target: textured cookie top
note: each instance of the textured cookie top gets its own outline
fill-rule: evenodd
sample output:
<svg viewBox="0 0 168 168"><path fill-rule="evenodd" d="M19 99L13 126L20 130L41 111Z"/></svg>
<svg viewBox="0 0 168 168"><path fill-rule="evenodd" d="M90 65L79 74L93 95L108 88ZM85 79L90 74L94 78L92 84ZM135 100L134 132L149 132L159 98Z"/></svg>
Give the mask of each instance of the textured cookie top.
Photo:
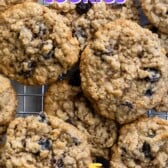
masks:
<svg viewBox="0 0 168 168"><path fill-rule="evenodd" d="M12 79L16 80L21 83L26 84L32 85L37 84L46 84L55 81L60 74L67 71L67 69L71 68L78 60L79 55L79 49L77 39L73 38L70 30L64 22L64 19L59 15L54 12L50 11L48 8L36 3L27 2L22 4L17 5L3 13L0 17L0 57L1 61L0 66L0 71Z"/></svg>
<svg viewBox="0 0 168 168"><path fill-rule="evenodd" d="M77 4L70 3L69 1L64 3L53 3L49 5L49 8L54 9L56 9L56 12L61 14L71 19L73 19L69 17L76 14L76 17L83 17L91 21L95 22L99 22L99 20L113 20L122 17L133 20L138 21L139 21L139 16L138 11L135 4L133 0L125 0L127 1L123 4L119 4L115 3L111 4L107 4L103 1L102 1L98 3L91 4L89 1L89 3L85 3L81 2ZM94 24L93 27L94 29Z"/></svg>
<svg viewBox="0 0 168 168"><path fill-rule="evenodd" d="M168 112L168 92L167 95L165 95L162 99L161 103L157 106L156 106L155 110L161 112L161 111L164 112ZM166 56L168 57L168 34L163 34L165 33L158 32L159 37L161 41L162 46L165 48L166 52Z"/></svg>
<svg viewBox="0 0 168 168"><path fill-rule="evenodd" d="M163 45L166 51L166 55L168 58L168 34L163 33L159 32L158 33L159 37L161 40L162 47Z"/></svg>
<svg viewBox="0 0 168 168"><path fill-rule="evenodd" d="M168 112L168 92L167 95L166 94L164 98L163 96L161 103L153 109L156 110L158 112Z"/></svg>
<svg viewBox="0 0 168 168"><path fill-rule="evenodd" d="M1 75L0 76L0 134L2 134L6 129L6 128L11 120L13 119L15 115L17 102L16 98L16 94L9 80Z"/></svg>
<svg viewBox="0 0 168 168"><path fill-rule="evenodd" d="M60 4L56 3L49 5L50 8L55 9L56 12L61 14L69 20L69 25L72 27L73 35L78 38L79 43L80 41L81 49L83 49L87 42L88 41L92 38L95 31L103 25L109 22L122 17L128 19L133 20L137 22L139 22L139 16L138 11L135 5L133 0L127 0L124 4L120 4L120 5L115 3L113 4L107 4L103 1L100 3L90 4L92 3L83 4L85 3L73 4L68 2Z"/></svg>
<svg viewBox="0 0 168 168"><path fill-rule="evenodd" d="M157 28L152 25L149 25L147 26L152 32L157 34L161 42L161 45L165 48L166 52L166 56L168 57L168 34L163 33L158 30ZM167 112L168 110L168 92L167 95L165 95L162 99L162 100L155 108L156 111L163 112Z"/></svg>
<svg viewBox="0 0 168 168"><path fill-rule="evenodd" d="M116 146L113 150L114 154L112 156L111 167L114 168L136 168L134 167L141 168L167 168L168 166L168 133L168 121L158 118L147 118L145 119L139 119L141 120L134 122L136 123L129 124L125 126L120 130L120 134L118 142L118 146Z"/></svg>
<svg viewBox="0 0 168 168"><path fill-rule="evenodd" d="M108 159L110 150L109 150L113 145L116 139L117 134L117 130L116 125L114 121L106 119L102 117L95 113L86 98L84 97L80 87L74 86L69 85L67 81L61 81L63 82L58 82L49 87L45 97L45 112L49 114L50 115L54 115L75 126L87 135L89 140L89 144L91 144L92 148L92 157L100 156Z"/></svg>
<svg viewBox="0 0 168 168"><path fill-rule="evenodd" d="M166 0L140 0L140 1L143 11L148 18L151 23L152 23L161 31L168 34L168 1Z"/></svg>
<svg viewBox="0 0 168 168"><path fill-rule="evenodd" d="M4 77L1 75L0 76L0 93L1 93L9 89L11 86L10 80L8 78Z"/></svg>
<svg viewBox="0 0 168 168"><path fill-rule="evenodd" d="M161 42L162 47L164 47L166 51L166 55L168 58L168 34L164 33L162 33L162 32L157 29L159 28L157 28L151 24L150 23L146 25L145 24L145 28L147 28L153 32L153 33L157 34Z"/></svg>
<svg viewBox="0 0 168 168"><path fill-rule="evenodd" d="M0 12L6 11L5 10L13 5L25 2L25 1L29 1L36 2L39 0L1 0L0 3Z"/></svg>
<svg viewBox="0 0 168 168"><path fill-rule="evenodd" d="M157 105L154 109L155 111L160 112L168 112L168 91L167 94L163 97L161 103L160 101L159 105Z"/></svg>
<svg viewBox="0 0 168 168"><path fill-rule="evenodd" d="M108 118L115 119L121 124L129 122L137 118L141 115L147 112L147 110L156 106L167 91L167 79L168 81L167 72L168 64L165 50L161 47L160 42L157 36L148 30L142 28L137 24L131 21L120 19L106 25L95 34L95 38L86 48L82 54L80 66L81 73L82 87L85 94L93 104L94 108L101 114Z"/></svg>
<svg viewBox="0 0 168 168"><path fill-rule="evenodd" d="M27 168L53 168L57 167L59 168L63 167L70 168L87 168L91 161L90 156L90 152L85 136L74 127L70 125L55 117L48 117L48 119L43 115L40 117L36 117L30 116L26 118L18 118L13 121L10 125L7 132L7 139L2 157L4 166L8 167Z"/></svg>

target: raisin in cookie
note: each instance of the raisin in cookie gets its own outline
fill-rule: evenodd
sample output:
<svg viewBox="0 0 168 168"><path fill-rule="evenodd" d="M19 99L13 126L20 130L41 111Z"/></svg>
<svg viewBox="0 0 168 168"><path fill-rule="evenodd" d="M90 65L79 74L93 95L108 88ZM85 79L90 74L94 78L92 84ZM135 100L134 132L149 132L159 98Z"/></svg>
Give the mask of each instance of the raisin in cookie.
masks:
<svg viewBox="0 0 168 168"><path fill-rule="evenodd" d="M84 93L92 103L96 111L105 117L117 120L121 124L129 122L146 113L150 109L156 106L161 100L167 91L167 84L168 78L167 74L168 62L165 51L161 46L158 37L147 29L144 29L134 22L122 19L119 19L104 26L103 28L96 32L95 37L91 43L86 48L82 54L80 65L82 86Z"/></svg>
<svg viewBox="0 0 168 168"><path fill-rule="evenodd" d="M5 132L8 125L10 121L14 119L16 111L17 100L16 99L16 94L9 80L1 75L0 76L0 137Z"/></svg>
<svg viewBox="0 0 168 168"><path fill-rule="evenodd" d="M46 7L36 3L30 2L25 2L25 3L13 6L13 7L3 13L0 17L0 60L1 58L0 67L0 71L12 79L24 84L33 85L38 84L38 85L50 83L56 80L61 73L64 73L75 64L78 60L79 54L79 50L78 41L72 37L72 34L70 30L66 25L62 16L58 15L50 10Z"/></svg>
<svg viewBox="0 0 168 168"><path fill-rule="evenodd" d="M117 146L113 149L114 154L112 156L111 164L111 168L167 168L168 166L168 121L158 118L144 118L133 123L126 125L122 128L121 128L118 142Z"/></svg>
<svg viewBox="0 0 168 168"><path fill-rule="evenodd" d="M164 112L168 112L168 93L167 91L167 95L165 95L162 99L161 103L157 106L156 105L155 110L161 112L161 111ZM168 35L160 32L157 32L159 37L161 41L162 46L165 48L166 52L166 56L168 57Z"/></svg>
<svg viewBox="0 0 168 168"><path fill-rule="evenodd" d="M77 38L80 43L82 49L84 48L86 44L92 37L96 30L102 26L103 25L118 18L124 18L132 20L139 22L139 16L138 11L133 0L128 0L123 4L115 4L117 3L111 4L105 4L104 0L98 3L91 4L90 2L86 3L81 2L78 4L73 4L69 2L64 3L60 4L56 3L52 3L52 4L48 6L53 9L58 13L61 13L64 17L68 18L70 27L72 28L73 35Z"/></svg>
<svg viewBox="0 0 168 168"><path fill-rule="evenodd" d="M161 32L168 34L168 1L166 0L140 0L140 3L144 13L148 18L150 22L156 26Z"/></svg>
<svg viewBox="0 0 168 168"><path fill-rule="evenodd" d="M22 3L26 1L38 2L37 1L39 0L1 0L0 3L0 12L2 12L9 8L10 7L14 5Z"/></svg>
<svg viewBox="0 0 168 168"><path fill-rule="evenodd" d="M83 94L79 86L73 86L69 85L67 81L62 81L56 83L49 87L45 97L45 112L49 114L50 115L54 115L75 126L87 135L90 143L92 147L92 157L94 158L99 156L109 159L110 151L110 149L113 145L116 139L117 130L116 125L114 121L106 119L100 116L94 112L89 103L83 95Z"/></svg>
<svg viewBox="0 0 168 168"><path fill-rule="evenodd" d="M159 31L157 28L152 25L147 25L146 27L152 31L153 33L157 34L161 42L161 45L165 48L166 52L166 56L168 57L168 35ZM156 111L163 112L167 112L168 110L168 92L167 95L165 95L162 99L162 101L158 104L160 105L158 105L153 109Z"/></svg>
<svg viewBox="0 0 168 168"><path fill-rule="evenodd" d="M90 154L90 150L86 140L85 136L74 127L55 117L47 116L49 117L44 116L30 116L26 118L16 118L9 126L7 133L7 138L2 157L3 163L5 167L26 168L58 168L64 167L67 168L87 168L91 161Z"/></svg>

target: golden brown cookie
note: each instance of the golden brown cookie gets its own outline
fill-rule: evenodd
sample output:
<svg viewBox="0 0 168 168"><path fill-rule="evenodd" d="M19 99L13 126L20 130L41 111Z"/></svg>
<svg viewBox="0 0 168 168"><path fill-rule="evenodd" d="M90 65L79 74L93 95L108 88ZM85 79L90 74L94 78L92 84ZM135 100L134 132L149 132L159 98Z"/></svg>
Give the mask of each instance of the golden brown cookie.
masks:
<svg viewBox="0 0 168 168"><path fill-rule="evenodd" d="M116 124L113 120L107 119L95 113L92 107L88 101L84 96L81 90L80 86L74 86L70 85L67 81L60 81L50 86L46 93L45 98L45 112L50 115L56 116L73 125L79 129L82 132L86 134L88 138L88 142L91 146L91 148L92 158L95 159L96 157L100 157L104 158L108 160L110 156L110 149L114 144L116 142L117 136L117 128Z"/></svg>
<svg viewBox="0 0 168 168"><path fill-rule="evenodd" d="M119 19L106 25L98 31L97 31L93 40L86 48L82 54L80 65L82 86L83 91L92 103L96 111L105 117L117 120L120 124L127 123L134 120L145 113L150 109L158 105L167 92L167 84L168 78L167 74L168 62L165 51L161 45L158 37L150 31L139 26L137 23L123 19Z"/></svg>
<svg viewBox="0 0 168 168"><path fill-rule="evenodd" d="M1 74L0 77L0 139L2 135L6 130L8 126L8 125L14 118L16 113L16 109L17 103L16 94L10 82L10 80L5 77L4 78Z"/></svg>
<svg viewBox="0 0 168 168"><path fill-rule="evenodd" d="M78 4L73 4L68 2L62 3L53 3L49 5L50 9L54 9L55 11L56 12L60 14L69 20L69 25L72 29L73 34L78 40L80 44L82 50L90 39L92 39L95 32L102 26L111 21L113 21L119 18L123 18L132 20L138 22L139 22L139 15L138 10L136 7L134 0L128 0L123 4L119 4L115 3L111 4L107 4L103 1L102 1L98 3L91 4L90 2L86 3L81 2Z"/></svg>
<svg viewBox="0 0 168 168"><path fill-rule="evenodd" d="M3 12L12 6L18 4L22 3L26 1L29 2L27 1L38 2L38 0L1 0L0 3L0 12Z"/></svg>
<svg viewBox="0 0 168 168"><path fill-rule="evenodd" d="M150 22L154 25L162 32L168 34L168 1L166 0L140 0L140 3L144 13L148 18Z"/></svg>
<svg viewBox="0 0 168 168"><path fill-rule="evenodd" d="M57 167L62 168L60 167L71 168L87 168L92 161L90 155L90 149L86 139L84 135L74 127L55 117L47 116L43 115L41 116L31 116L24 118L17 118L12 122L11 122L7 132L7 138L2 157L4 167L30 168L53 168Z"/></svg>
<svg viewBox="0 0 168 168"><path fill-rule="evenodd" d="M78 61L79 55L79 48L77 39L72 37L72 33L69 28L64 21L63 17L50 10L46 7L42 5L36 3L30 2L26 2L21 4L16 5L3 13L0 17L0 60L1 58L0 67L0 71L6 75L10 78L15 80L23 84L32 85L36 85L47 84L56 81L59 75L66 72L69 69Z"/></svg>
<svg viewBox="0 0 168 168"><path fill-rule="evenodd" d="M156 117L154 118L145 118L130 124L125 125L121 128L119 136L118 143L113 149L113 153L111 163L111 168L163 168L167 168L168 166L168 140L167 142L168 136L168 121Z"/></svg>

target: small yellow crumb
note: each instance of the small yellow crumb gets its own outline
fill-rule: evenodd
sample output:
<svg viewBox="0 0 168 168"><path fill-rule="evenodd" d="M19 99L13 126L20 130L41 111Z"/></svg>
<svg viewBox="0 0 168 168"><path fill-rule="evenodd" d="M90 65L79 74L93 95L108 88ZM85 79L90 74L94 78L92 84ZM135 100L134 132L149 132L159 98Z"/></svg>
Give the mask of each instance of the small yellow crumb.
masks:
<svg viewBox="0 0 168 168"><path fill-rule="evenodd" d="M98 163L91 163L89 166L89 168L101 168L102 166L102 164Z"/></svg>

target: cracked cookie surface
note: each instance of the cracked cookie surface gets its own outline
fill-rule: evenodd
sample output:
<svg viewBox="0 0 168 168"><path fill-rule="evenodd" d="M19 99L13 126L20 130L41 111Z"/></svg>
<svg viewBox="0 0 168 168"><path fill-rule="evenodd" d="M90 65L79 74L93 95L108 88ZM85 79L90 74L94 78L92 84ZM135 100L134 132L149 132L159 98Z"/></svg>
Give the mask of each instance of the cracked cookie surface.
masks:
<svg viewBox="0 0 168 168"><path fill-rule="evenodd" d="M140 0L140 3L144 13L148 18L150 22L154 25L162 32L168 34L168 1L166 0Z"/></svg>
<svg viewBox="0 0 168 168"><path fill-rule="evenodd" d="M92 157L93 159L97 157L102 157L106 159L109 159L110 155L110 148L112 147L116 140L117 134L117 128L115 122L112 120L106 119L103 117L95 113L87 99L84 96L81 90L80 86L74 86L70 85L67 81L60 81L50 86L45 96L45 111L47 114L56 116L73 125L78 128L81 132L83 132L87 135L89 144L91 145L91 149Z"/></svg>
<svg viewBox="0 0 168 168"><path fill-rule="evenodd" d="M0 51L0 71L6 75L10 78L15 80L23 84L33 85L37 85L46 84L56 81L59 75L66 72L70 68L78 61L79 53L79 45L77 39L72 37L72 33L65 23L63 17L50 10L46 7L42 5L36 3L30 2L26 2L22 4L16 5L3 13L0 17L0 44L1 42Z"/></svg>
<svg viewBox="0 0 168 168"><path fill-rule="evenodd" d="M16 94L10 82L10 80L5 77L4 78L1 74L0 77L0 136L5 132L8 125L11 120L13 120L15 116L17 103L16 96Z"/></svg>
<svg viewBox="0 0 168 168"><path fill-rule="evenodd" d="M161 40L162 47L163 45L166 51L166 55L168 58L168 34L163 33L159 32L158 33L159 37Z"/></svg>
<svg viewBox="0 0 168 168"><path fill-rule="evenodd" d="M168 58L168 34L163 33L158 30L157 28L152 25L148 25L147 28L149 28L153 33L157 34L160 40L162 46L162 48L163 46L166 51L166 55ZM164 96L159 104L160 105L158 105L153 109L160 112L167 112L168 110L168 92L167 95Z"/></svg>
<svg viewBox="0 0 168 168"><path fill-rule="evenodd" d="M38 2L38 0L1 0L0 3L0 12L2 12L9 8L10 7L14 5L22 3L26 1L26 2L30 1L31 2Z"/></svg>
<svg viewBox="0 0 168 168"><path fill-rule="evenodd" d="M133 0L128 0L123 4L115 4L117 3L111 4L105 4L104 0L100 2L102 3L97 3L93 4L89 3L86 4L82 3L82 2L76 5L68 2L60 4L56 3L54 3L49 6L51 9L55 9L56 12L61 14L69 20L69 25L72 29L73 34L78 40L82 49L84 48L87 43L93 36L93 35L98 28L111 21L115 20L119 18L124 18L132 20L139 22L139 16L138 11L135 4Z"/></svg>
<svg viewBox="0 0 168 168"><path fill-rule="evenodd" d="M2 158L4 166L8 167L23 168L55 168L55 167L60 168L66 167L67 168L86 168L91 162L90 154L90 150L86 140L85 136L74 127L55 117L50 116L46 117L47 116L42 114L41 116L31 116L24 118L17 118L12 122L10 124L7 133L7 138L6 143L4 147Z"/></svg>
<svg viewBox="0 0 168 168"><path fill-rule="evenodd" d="M111 163L111 168L167 168L168 166L168 149L167 151L168 145L168 121L156 117L154 118L145 118L130 124L126 125L121 128L118 143L118 145L113 148L113 152Z"/></svg>
<svg viewBox="0 0 168 168"><path fill-rule="evenodd" d="M150 109L158 105L162 98L167 93L167 82L168 78L167 74L168 62L165 51L161 46L157 35L153 34L149 30L141 28L139 25L131 21L120 19L104 26L103 28L96 32L95 37L91 43L86 48L82 54L80 64L82 87L86 97L91 101L96 111L105 117L117 120L121 124L132 121L144 114Z"/></svg>

